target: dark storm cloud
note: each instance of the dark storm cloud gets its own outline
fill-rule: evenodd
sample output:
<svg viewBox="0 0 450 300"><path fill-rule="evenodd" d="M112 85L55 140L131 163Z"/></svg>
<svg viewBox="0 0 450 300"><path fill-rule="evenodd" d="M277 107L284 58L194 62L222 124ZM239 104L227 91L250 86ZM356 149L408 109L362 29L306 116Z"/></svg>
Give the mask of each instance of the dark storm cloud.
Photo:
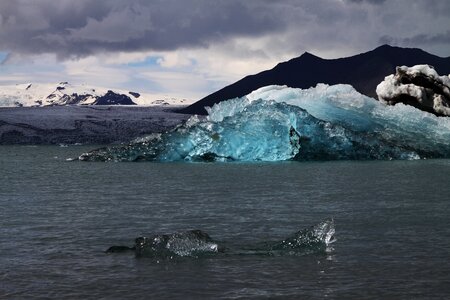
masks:
<svg viewBox="0 0 450 300"><path fill-rule="evenodd" d="M271 34L273 41L268 51L276 48L287 51L295 49L343 49L347 48L368 50L382 40L400 41L407 43L441 42L448 45L447 34L439 32L439 26L434 26L436 16L440 16L441 26L449 25L447 14L450 9L450 1L428 0L399 0L395 1L375 0L286 0L282 1L262 0L107 0L16 0L12 1L0 1L0 51L21 54L55 53L60 58L82 57L103 52L157 50L175 50L181 48L207 47L213 43L222 42L234 37L256 37Z"/></svg>
<svg viewBox="0 0 450 300"><path fill-rule="evenodd" d="M348 2L361 3L366 2L372 4L381 4L385 2L387 0L347 0Z"/></svg>
<svg viewBox="0 0 450 300"><path fill-rule="evenodd" d="M434 35L422 34L416 35L410 38L403 39L406 44L423 44L421 45L428 44L450 44L450 30L446 32Z"/></svg>
<svg viewBox="0 0 450 300"><path fill-rule="evenodd" d="M390 44L402 46L411 46L418 45L416 46L431 45L439 45L441 44L450 45L450 30L445 32L432 35L428 34L418 34L411 37L402 38L398 38L388 35L382 36L379 40L381 44Z"/></svg>
<svg viewBox="0 0 450 300"><path fill-rule="evenodd" d="M270 14L264 7L240 1L217 1L201 0L183 1L167 0L163 1L117 0L76 1L70 0L18 0L0 2L0 49L21 53L57 53L60 57L73 56L83 56L103 51L171 50L180 47L196 47L207 46L210 41L226 38L230 36L253 36L284 29L284 23Z"/></svg>

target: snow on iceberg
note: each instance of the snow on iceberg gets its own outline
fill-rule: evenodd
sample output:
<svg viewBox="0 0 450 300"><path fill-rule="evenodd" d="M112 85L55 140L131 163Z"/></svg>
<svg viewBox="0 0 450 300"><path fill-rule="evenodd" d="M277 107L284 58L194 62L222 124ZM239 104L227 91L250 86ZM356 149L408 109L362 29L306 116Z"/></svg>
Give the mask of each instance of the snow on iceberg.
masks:
<svg viewBox="0 0 450 300"><path fill-rule="evenodd" d="M125 146L98 149L81 155L79 159L87 161L135 161L139 160L162 161L262 161L301 160L368 159L409 159L450 157L450 118L442 118L406 105L387 106L373 99L360 94L349 85L338 85L330 86L321 83L317 87L304 90L282 86L269 86L261 88L244 97L221 102L208 109L208 116L203 120L194 115L183 125L170 132L131 143Z"/></svg>
<svg viewBox="0 0 450 300"><path fill-rule="evenodd" d="M387 76L377 87L376 91L379 99L387 104L394 105L397 103L406 103L437 115L446 116L450 116L450 80L449 76L439 76L435 69L431 66L427 65L417 65L412 67L401 66L396 68L396 74Z"/></svg>

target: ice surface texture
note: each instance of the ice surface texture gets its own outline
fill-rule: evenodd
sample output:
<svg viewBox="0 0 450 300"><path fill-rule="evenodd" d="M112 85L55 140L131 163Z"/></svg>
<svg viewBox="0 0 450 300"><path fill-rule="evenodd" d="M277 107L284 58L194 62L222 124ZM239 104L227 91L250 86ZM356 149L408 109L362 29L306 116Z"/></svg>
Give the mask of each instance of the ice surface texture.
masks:
<svg viewBox="0 0 450 300"><path fill-rule="evenodd" d="M126 146L99 149L80 155L80 160L93 161L135 161L139 160L162 161L263 161L302 160L367 159L409 159L450 157L450 118L440 117L400 103L394 106L388 106L361 94L348 85L337 85L331 86L320 84L316 87L304 90L279 86L269 86L256 90L245 97L222 102L208 109L209 115L204 119L193 116L186 123L170 132L131 143Z"/></svg>
<svg viewBox="0 0 450 300"><path fill-rule="evenodd" d="M285 250L297 252L301 249L304 251L316 251L321 250L326 251L331 249L330 245L335 242L335 225L333 219L326 219L320 223L310 228L301 230L297 232L291 236L280 242L276 242L270 245L270 252L275 253L279 251L285 251Z"/></svg>
<svg viewBox="0 0 450 300"><path fill-rule="evenodd" d="M272 256L293 255L302 255L316 253L326 253L333 250L331 244L335 242L335 225L333 219L326 219L318 224L309 228L298 231L284 240L271 242L264 242L253 245L244 245L232 247L228 247L225 243L215 241L206 233L200 230L193 230L168 234L161 234L150 237L138 237L135 241L134 247L120 246L111 246L105 253L111 253L124 252L130 250L134 250L136 257L143 257L157 259L172 259L180 257L198 257L220 253L224 253L230 255L268 255Z"/></svg>
<svg viewBox="0 0 450 300"><path fill-rule="evenodd" d="M215 253L219 252L219 245L210 238L208 234L200 230L191 230L191 231L169 234L158 235L150 238L142 237L137 238L135 242L135 253L137 257L166 258L171 258L179 256L181 257L203 255L209 253Z"/></svg>
<svg viewBox="0 0 450 300"><path fill-rule="evenodd" d="M417 65L412 67L401 66L396 68L396 74L385 77L385 80L378 85L376 91L379 99L384 102L393 105L400 102L412 105L419 108L433 113L437 115L446 116L450 116L450 80L449 76L439 76L432 66L426 65Z"/></svg>

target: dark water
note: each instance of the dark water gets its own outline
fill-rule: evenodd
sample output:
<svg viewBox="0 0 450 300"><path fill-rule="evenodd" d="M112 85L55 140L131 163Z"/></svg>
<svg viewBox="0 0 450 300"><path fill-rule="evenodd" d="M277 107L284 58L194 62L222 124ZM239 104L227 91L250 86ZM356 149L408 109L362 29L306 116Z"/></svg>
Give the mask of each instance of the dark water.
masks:
<svg viewBox="0 0 450 300"><path fill-rule="evenodd" d="M450 297L450 160L362 162L280 163L249 164L117 163L89 163L64 161L88 149L84 147L25 147L1 146L0 154L0 298L11 299L35 298L140 299L162 299L171 298L194 299L278 298L283 299L334 298L349 299L374 298L417 299L442 299ZM103 253L111 245L132 245L136 236L201 228L214 238L238 246L266 240L277 240L328 217L335 217L337 242L332 253L281 257L227 255L156 262L146 258L135 258L132 253L115 255Z"/></svg>

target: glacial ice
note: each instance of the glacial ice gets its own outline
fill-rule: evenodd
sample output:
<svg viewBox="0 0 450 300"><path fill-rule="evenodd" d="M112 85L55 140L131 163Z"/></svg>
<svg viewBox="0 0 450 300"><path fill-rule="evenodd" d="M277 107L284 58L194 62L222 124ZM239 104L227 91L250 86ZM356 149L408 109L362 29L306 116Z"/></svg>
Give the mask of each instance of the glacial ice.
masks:
<svg viewBox="0 0 450 300"><path fill-rule="evenodd" d="M166 258L193 256L210 253L215 253L219 252L219 245L211 239L208 234L200 230L193 230L189 231L169 234L158 235L151 238L143 237L136 238L134 249L135 247L135 253L137 257Z"/></svg>
<svg viewBox="0 0 450 300"><path fill-rule="evenodd" d="M396 73L388 76L377 86L376 90L379 100L388 104L393 105L400 102L412 105L426 111L442 116L450 116L450 80L449 76L440 76L432 66L426 65L417 65L412 67L400 66L396 68Z"/></svg>
<svg viewBox="0 0 450 300"><path fill-rule="evenodd" d="M239 246L235 245L230 247L224 242L218 242L212 239L206 232L199 230L192 230L179 232L168 234L160 234L149 237L139 237L135 239L135 243L133 247L121 246L112 246L105 253L116 253L134 251L136 257L143 257L157 259L174 259L180 257L197 257L222 253L230 255L253 255L276 256L291 255L298 256L315 253L325 253L333 251L331 244L336 241L334 237L335 231L335 224L333 219L328 218L313 226L299 231L280 241L267 241L254 244L246 244Z"/></svg>
<svg viewBox="0 0 450 300"><path fill-rule="evenodd" d="M261 88L244 97L221 102L208 109L208 116L203 119L193 115L186 123L170 132L160 135L154 135L125 146L98 149L81 155L78 159L88 161L135 161L139 160L162 161L263 161L302 160L367 159L400 159L445 158L450 157L450 118L440 117L400 103L394 106L389 106L359 93L350 85L320 85L306 90L280 86L269 86Z"/></svg>
<svg viewBox="0 0 450 300"><path fill-rule="evenodd" d="M318 224L309 228L298 231L291 236L279 242L269 245L269 250L270 254L275 255L280 253L282 254L286 251L293 254L300 253L304 254L324 251L329 252L334 249L330 245L336 241L334 236L335 232L335 225L333 219L326 219Z"/></svg>

